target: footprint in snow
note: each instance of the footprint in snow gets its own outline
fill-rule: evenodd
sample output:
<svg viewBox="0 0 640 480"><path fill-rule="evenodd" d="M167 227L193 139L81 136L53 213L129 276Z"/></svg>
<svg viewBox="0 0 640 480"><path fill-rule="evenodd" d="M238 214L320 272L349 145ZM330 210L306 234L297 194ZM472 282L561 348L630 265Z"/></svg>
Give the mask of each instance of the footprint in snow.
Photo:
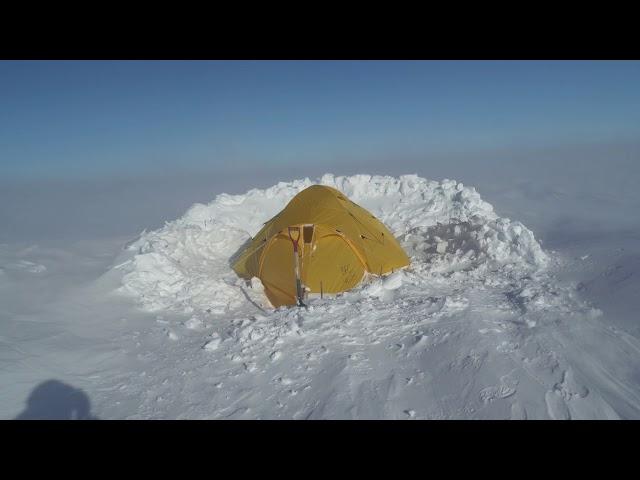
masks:
<svg viewBox="0 0 640 480"><path fill-rule="evenodd" d="M221 337L215 333L211 335L211 338L202 348L208 351L212 351L216 350L219 346L221 342ZM233 362L234 361L236 360L232 358Z"/></svg>
<svg viewBox="0 0 640 480"><path fill-rule="evenodd" d="M404 349L404 344L398 343L396 344L389 345L385 348L396 351L400 351Z"/></svg>
<svg viewBox="0 0 640 480"><path fill-rule="evenodd" d="M502 341L496 348L497 351L503 354L507 354L514 353L519 348L519 344L515 342Z"/></svg>
<svg viewBox="0 0 640 480"><path fill-rule="evenodd" d="M419 350L421 349L425 349L429 347L429 335L420 334L415 336L415 343L411 346L410 350L413 351Z"/></svg>
<svg viewBox="0 0 640 480"><path fill-rule="evenodd" d="M192 317L188 320L183 323L183 324L187 329L194 330L199 330L203 328L204 328L204 324L202 320L201 320L197 317L193 316L195 317Z"/></svg>
<svg viewBox="0 0 640 480"><path fill-rule="evenodd" d="M562 381L555 386L565 400L570 400L576 397L583 398L589 394L589 391L587 387L581 384L576 380L572 369L570 368L563 372Z"/></svg>
<svg viewBox="0 0 640 480"><path fill-rule="evenodd" d="M270 354L270 358L272 362L274 362L278 360L282 355L281 351L277 350L275 350Z"/></svg>
<svg viewBox="0 0 640 480"><path fill-rule="evenodd" d="M169 339L173 341L177 341L180 337L173 331L171 330L165 330L165 333Z"/></svg>
<svg viewBox="0 0 640 480"><path fill-rule="evenodd" d="M515 388L507 385L500 385L499 387L497 386L488 387L480 391L480 397L484 404L490 403L491 402L498 398L502 399L507 398L515 394L516 390Z"/></svg>

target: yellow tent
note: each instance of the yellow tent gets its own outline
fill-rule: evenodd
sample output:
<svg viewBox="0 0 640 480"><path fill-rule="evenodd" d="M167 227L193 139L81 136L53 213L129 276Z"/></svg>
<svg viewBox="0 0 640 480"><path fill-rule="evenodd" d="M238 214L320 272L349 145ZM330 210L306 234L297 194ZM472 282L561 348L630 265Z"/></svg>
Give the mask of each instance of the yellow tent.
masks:
<svg viewBox="0 0 640 480"><path fill-rule="evenodd" d="M299 277L306 293L338 293L353 288L362 280L366 272L376 275L381 275L410 264L409 258L389 230L369 212L348 199L339 191L328 186L314 185L297 194L281 212L267 222L246 248L239 255L232 267L239 276L246 279L257 277L262 281L267 297L274 306L294 305L297 301L296 269L299 265ZM297 238L297 258L294 252L294 242Z"/></svg>

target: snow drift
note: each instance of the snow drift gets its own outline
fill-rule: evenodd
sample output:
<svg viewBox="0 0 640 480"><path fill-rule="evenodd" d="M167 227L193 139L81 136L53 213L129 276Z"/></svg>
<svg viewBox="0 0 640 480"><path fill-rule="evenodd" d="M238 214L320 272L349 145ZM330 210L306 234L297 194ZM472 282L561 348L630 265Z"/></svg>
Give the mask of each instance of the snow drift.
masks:
<svg viewBox="0 0 640 480"><path fill-rule="evenodd" d="M525 275L544 267L548 259L530 230L520 223L499 217L474 189L452 180L437 182L411 175L398 177L361 175L337 176L327 174L315 181L308 179L280 183L267 189L253 189L242 195L219 194L209 205L195 204L182 217L153 232L145 232L127 248L136 255L119 268L125 268L122 291L136 296L148 311L173 310L188 313L196 311L221 315L241 306L248 299L237 293L241 282L229 266L231 257L272 217L282 209L295 194L315 183L335 187L378 217L393 232L413 260L409 272L447 275L460 270L477 272L502 270L505 274Z"/></svg>

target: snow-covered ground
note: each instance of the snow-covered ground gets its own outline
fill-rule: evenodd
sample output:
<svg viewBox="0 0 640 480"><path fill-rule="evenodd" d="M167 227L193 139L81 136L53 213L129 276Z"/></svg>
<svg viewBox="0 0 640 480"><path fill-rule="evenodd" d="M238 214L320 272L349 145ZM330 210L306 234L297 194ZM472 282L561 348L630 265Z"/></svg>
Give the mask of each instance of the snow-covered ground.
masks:
<svg viewBox="0 0 640 480"><path fill-rule="evenodd" d="M594 185L588 189L566 189L558 178L523 181L473 178L476 188L451 180L431 181L412 174L399 177L360 175L336 177L328 174L319 178L290 181L236 195L221 194L208 204L194 204L183 216L136 238L121 237L83 240L67 245L0 243L0 417L149 418L383 418L387 419L488 418L640 418L640 327L637 321L640 263L640 228L637 223L638 195L620 178L616 192L608 193ZM269 307L258 280L247 284L231 271L229 258L297 193L314 182L334 186L381 219L393 231L412 259L412 265L383 279L373 279L338 297L312 300L308 309Z"/></svg>

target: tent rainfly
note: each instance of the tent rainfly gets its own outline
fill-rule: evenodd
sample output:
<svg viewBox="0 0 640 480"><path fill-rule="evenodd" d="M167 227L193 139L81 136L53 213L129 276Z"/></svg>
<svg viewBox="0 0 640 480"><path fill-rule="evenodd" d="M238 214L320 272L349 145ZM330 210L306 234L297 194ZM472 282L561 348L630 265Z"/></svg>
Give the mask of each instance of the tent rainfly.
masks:
<svg viewBox="0 0 640 480"><path fill-rule="evenodd" d="M267 296L273 306L294 305L306 294L334 294L348 290L360 283L366 274L383 275L410 264L408 257L390 231L368 211L351 201L339 191L331 187L319 185L313 185L298 193L281 212L264 224L263 228L239 254L232 268L241 278L250 279L257 276L262 282Z"/></svg>

